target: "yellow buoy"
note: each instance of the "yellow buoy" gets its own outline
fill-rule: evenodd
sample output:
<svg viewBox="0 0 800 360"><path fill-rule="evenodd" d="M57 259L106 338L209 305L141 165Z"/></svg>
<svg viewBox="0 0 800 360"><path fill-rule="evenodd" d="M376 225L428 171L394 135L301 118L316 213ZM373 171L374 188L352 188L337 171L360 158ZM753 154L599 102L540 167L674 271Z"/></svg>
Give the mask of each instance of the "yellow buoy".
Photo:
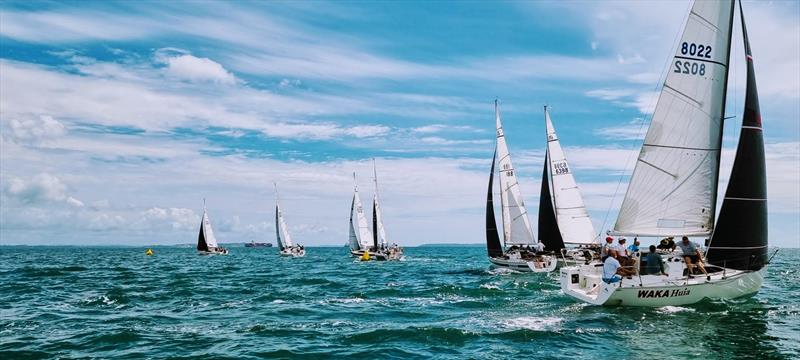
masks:
<svg viewBox="0 0 800 360"><path fill-rule="evenodd" d="M370 260L370 256L368 250L365 250L365 251L361 258L362 261L368 261Z"/></svg>
<svg viewBox="0 0 800 360"><path fill-rule="evenodd" d="M146 255L148 256L152 256L153 254L153 253L152 249L148 248L145 252Z"/></svg>

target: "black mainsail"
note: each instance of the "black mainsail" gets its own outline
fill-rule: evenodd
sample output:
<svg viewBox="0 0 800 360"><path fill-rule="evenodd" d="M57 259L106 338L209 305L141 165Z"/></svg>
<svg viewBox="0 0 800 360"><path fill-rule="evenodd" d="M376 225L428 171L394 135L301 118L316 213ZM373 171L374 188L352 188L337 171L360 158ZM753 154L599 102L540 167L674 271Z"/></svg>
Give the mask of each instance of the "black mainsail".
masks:
<svg viewBox="0 0 800 360"><path fill-rule="evenodd" d="M209 251L207 243L205 239L204 230L204 225L202 220L201 219L200 232L199 230L197 249L199 251L207 252Z"/></svg>
<svg viewBox="0 0 800 360"><path fill-rule="evenodd" d="M558 252L565 247L563 239L559 229L552 200L550 189L548 172L549 162L549 152L546 151L542 175L540 195L538 222L538 238L543 244L546 251Z"/></svg>
<svg viewBox="0 0 800 360"><path fill-rule="evenodd" d="M740 2L740 11L747 66L747 85L740 137L727 189L723 200L716 227L712 235L707 256L709 262L716 265L739 270L758 270L766 265L768 247L766 170L762 123L751 50L747 33L742 7Z"/></svg>
<svg viewBox="0 0 800 360"><path fill-rule="evenodd" d="M493 157L489 181L487 198L486 219L486 236L487 248L489 257L499 257L503 255L503 251L497 231L497 225L494 210L492 189L493 191L493 180L497 150L495 150Z"/></svg>
<svg viewBox="0 0 800 360"><path fill-rule="evenodd" d="M378 251L379 247L378 240L378 224L377 209L377 205L376 201L373 201L373 251Z"/></svg>

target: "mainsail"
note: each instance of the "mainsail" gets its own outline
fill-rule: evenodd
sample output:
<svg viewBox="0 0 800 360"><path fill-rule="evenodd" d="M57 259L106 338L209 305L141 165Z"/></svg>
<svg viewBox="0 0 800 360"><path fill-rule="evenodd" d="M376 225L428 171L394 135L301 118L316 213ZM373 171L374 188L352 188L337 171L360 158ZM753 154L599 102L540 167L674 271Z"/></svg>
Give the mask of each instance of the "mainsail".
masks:
<svg viewBox="0 0 800 360"><path fill-rule="evenodd" d="M352 248L354 239L359 249L368 249L373 241L373 237L368 226L368 221L364 213L364 209L358 192L357 185L354 185L354 192L353 199L351 206L350 229L351 233L350 239ZM355 172L353 175L355 182ZM352 238L355 234L355 239Z"/></svg>
<svg viewBox="0 0 800 360"><path fill-rule="evenodd" d="M276 205L276 233L278 245L280 250L284 250L285 248L292 247L293 243L290 235L288 231L288 228L284 219L279 200L277 186L275 183Z"/></svg>
<svg viewBox="0 0 800 360"><path fill-rule="evenodd" d="M489 180L487 196L486 219L486 238L488 255L491 257L499 257L503 255L503 249L498 234L493 202L493 180L497 150L495 150L492 161Z"/></svg>
<svg viewBox="0 0 800 360"><path fill-rule="evenodd" d="M204 209L202 217L200 230L198 240L197 251L209 251L209 249L217 248L218 246L210 221L207 210L205 206L205 200L204 203Z"/></svg>
<svg viewBox="0 0 800 360"><path fill-rule="evenodd" d="M722 205L716 227L712 236L707 255L709 262L716 265L741 270L758 270L766 265L768 245L766 172L762 124L752 56L742 8L740 3L740 11L747 66L747 85L740 137L728 185Z"/></svg>
<svg viewBox="0 0 800 360"><path fill-rule="evenodd" d="M549 182L549 152L546 151L542 174L539 209L538 220L538 237L544 246L545 251L559 251L565 247L565 245L560 231L552 201Z"/></svg>
<svg viewBox="0 0 800 360"><path fill-rule="evenodd" d="M497 137L496 144L499 157L498 163L500 167L499 172L499 181L501 189L501 199L502 215L504 234L504 240L507 245L518 244L534 244L535 240L533 235L520 189L511 160L510 154L505 139L501 122L499 108L495 100L496 125Z"/></svg>
<svg viewBox="0 0 800 360"><path fill-rule="evenodd" d="M733 2L729 0L695 1L688 17L679 45L673 58L615 226L615 233L646 236L690 235L701 236L710 234L713 228L719 168L719 163L733 13Z"/></svg>
<svg viewBox="0 0 800 360"><path fill-rule="evenodd" d="M374 179L375 189L373 199L373 231L375 239L375 243L376 247L379 245L383 247L387 247L388 243L382 218L382 212L379 199L378 188L377 174L376 170L375 161L373 157L373 165Z"/></svg>
<svg viewBox="0 0 800 360"><path fill-rule="evenodd" d="M564 243L573 244L589 244L594 242L597 236L580 192L554 129L547 107L544 107L546 125L548 156L550 164L550 178L552 182L555 211L559 229Z"/></svg>

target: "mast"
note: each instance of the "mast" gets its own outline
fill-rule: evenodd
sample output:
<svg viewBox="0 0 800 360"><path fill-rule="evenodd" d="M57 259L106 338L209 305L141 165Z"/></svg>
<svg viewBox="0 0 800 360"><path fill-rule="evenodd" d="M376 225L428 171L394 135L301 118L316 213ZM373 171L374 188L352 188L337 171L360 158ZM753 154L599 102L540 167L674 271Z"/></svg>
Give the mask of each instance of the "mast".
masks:
<svg viewBox="0 0 800 360"><path fill-rule="evenodd" d="M733 0L715 0L711 1L696 1L691 8L679 45L673 57L637 161L614 229L616 234L647 236L709 236L714 228L714 212L718 180L727 75L728 69L733 6Z"/></svg>
<svg viewBox="0 0 800 360"><path fill-rule="evenodd" d="M719 215L717 226L712 236L707 254L708 261L712 264L740 270L758 270L766 266L768 245L768 228L766 170L762 123L752 55L741 2L739 2L740 14L747 66L747 84L743 117L739 141L730 177Z"/></svg>
<svg viewBox="0 0 800 360"><path fill-rule="evenodd" d="M549 161L549 151L546 150L545 158L543 168L541 184L538 221L538 237L545 247L546 251L557 252L566 247L560 231L552 201L550 189L548 173Z"/></svg>
<svg viewBox="0 0 800 360"><path fill-rule="evenodd" d="M503 255L503 250L497 230L497 225L494 210L492 189L493 191L493 179L495 166L495 162L497 157L497 148L495 150L492 161L489 180L487 196L486 219L486 237L487 249L489 257L499 257Z"/></svg>

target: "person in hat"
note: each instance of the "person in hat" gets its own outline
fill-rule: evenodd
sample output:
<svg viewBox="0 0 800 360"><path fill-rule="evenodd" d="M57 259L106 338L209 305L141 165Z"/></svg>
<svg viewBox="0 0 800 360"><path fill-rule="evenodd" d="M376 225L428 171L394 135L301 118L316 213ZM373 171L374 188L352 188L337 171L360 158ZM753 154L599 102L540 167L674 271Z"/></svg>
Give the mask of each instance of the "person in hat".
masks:
<svg viewBox="0 0 800 360"><path fill-rule="evenodd" d="M609 251L614 249L613 241L613 237L609 236L605 238L606 242L602 247L600 252L601 254L601 262L605 262L606 258L609 257Z"/></svg>
<svg viewBox="0 0 800 360"><path fill-rule="evenodd" d="M674 251L676 247L676 245L673 237L669 237L661 240L659 246L658 244L657 249L661 250L665 250Z"/></svg>
<svg viewBox="0 0 800 360"><path fill-rule="evenodd" d="M629 255L626 244L626 238L621 236L618 240L618 244L615 249L618 257L623 257L628 259Z"/></svg>

